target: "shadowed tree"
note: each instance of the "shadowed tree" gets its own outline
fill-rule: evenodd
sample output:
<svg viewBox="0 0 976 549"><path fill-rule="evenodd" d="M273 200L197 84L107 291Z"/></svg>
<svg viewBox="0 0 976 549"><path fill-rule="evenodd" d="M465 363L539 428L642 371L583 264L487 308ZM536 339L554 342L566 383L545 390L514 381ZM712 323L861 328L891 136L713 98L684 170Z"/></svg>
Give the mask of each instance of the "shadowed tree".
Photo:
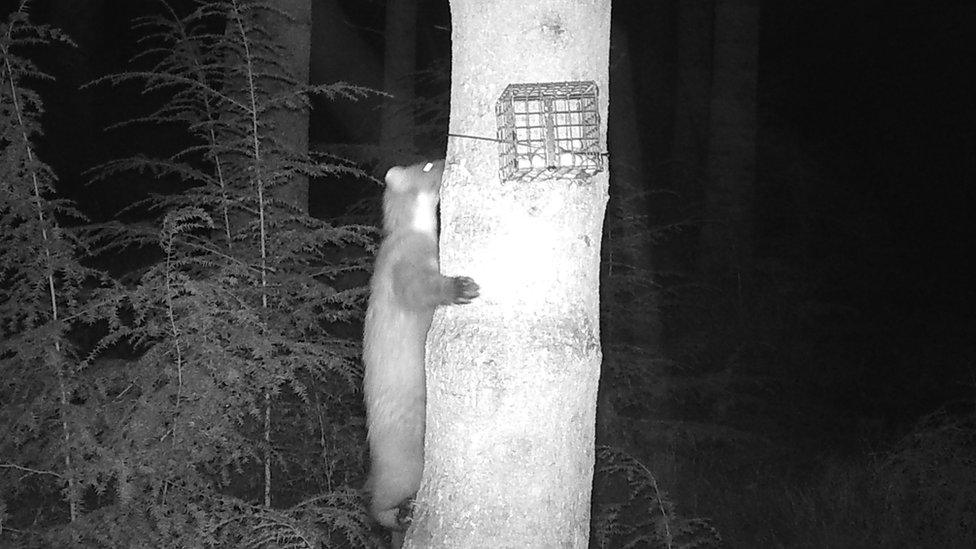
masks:
<svg viewBox="0 0 976 549"><path fill-rule="evenodd" d="M319 84L342 81L379 90L383 84L382 60L372 50L367 42L346 19L338 0L315 0L312 4L313 29L310 59L310 77L312 82ZM328 142L375 143L379 135L379 119L373 114L378 103L369 99L352 104L335 104L331 101L320 99L315 101L316 112L327 112L329 121L341 131L339 138L328 137Z"/></svg>
<svg viewBox="0 0 976 549"><path fill-rule="evenodd" d="M283 60L287 70L295 79L299 85L309 84L312 21L311 16L311 0L278 0L277 7L287 16L268 18L267 24L272 40L280 44L287 55ZM309 144L309 108L296 104L287 108L280 108L274 112L273 119L279 130L279 137L286 149L307 152ZM284 201L302 213L308 213L308 177L296 174L291 181L276 191L276 198Z"/></svg>
<svg viewBox="0 0 976 549"><path fill-rule="evenodd" d="M715 4L709 135L707 154L707 179L705 191L707 222L702 230L700 263L704 272L722 276L734 276L741 284L741 277L749 262L752 219L752 207L756 168L756 143L757 121L756 115L759 29L759 0L717 0Z"/></svg>
<svg viewBox="0 0 976 549"><path fill-rule="evenodd" d="M660 355L661 330L659 296L654 278L653 237L650 231L648 209L650 178L642 150L642 142L637 119L638 99L633 81L633 57L630 52L626 29L615 21L611 33L612 57L609 71L615 97L609 108L608 133L609 146L613 151L610 162L613 179L604 228L604 245L601 270L601 326L603 341L614 346L609 357L615 356L630 364L638 363L633 353L638 349L653 356ZM600 389L597 421L599 441L609 443L620 426L613 398L619 394L620 386L614 382L613 361L606 361Z"/></svg>
<svg viewBox="0 0 976 549"><path fill-rule="evenodd" d="M386 10L385 35L386 39L384 73L384 90L392 96L385 100L381 118L381 143L397 155L410 154L413 144L413 121L414 81L416 69L417 11L417 0L388 0Z"/></svg>
<svg viewBox="0 0 976 549"><path fill-rule="evenodd" d="M678 3L678 14L676 34L677 62L673 157L695 179L700 179L703 171L708 140L710 73L712 50L711 34L714 11L714 0L684 0Z"/></svg>

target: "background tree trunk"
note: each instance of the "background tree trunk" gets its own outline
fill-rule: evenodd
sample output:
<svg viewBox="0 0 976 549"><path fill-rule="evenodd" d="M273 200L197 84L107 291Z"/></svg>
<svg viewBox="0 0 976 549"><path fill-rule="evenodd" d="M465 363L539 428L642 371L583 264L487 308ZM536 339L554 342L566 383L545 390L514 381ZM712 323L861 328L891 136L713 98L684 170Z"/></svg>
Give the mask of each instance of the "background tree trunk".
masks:
<svg viewBox="0 0 976 549"><path fill-rule="evenodd" d="M382 59L356 29L347 22L338 0L316 0L313 4L314 31L310 64L310 79L318 85L342 81L379 90L383 85L382 76L383 72ZM315 112L327 113L331 123L342 128L344 135L323 137L318 139L334 143L338 142L375 144L379 135L379 121L375 114L379 99L372 97L355 102L338 101L322 98L315 99Z"/></svg>
<svg viewBox="0 0 976 549"><path fill-rule="evenodd" d="M753 196L756 170L757 96L759 9L758 0L717 0L715 4L713 58L713 73L710 108L710 138L708 148L707 180L705 192L707 221L701 235L701 266L704 272L722 276L740 276L748 264L750 256Z"/></svg>
<svg viewBox="0 0 976 549"><path fill-rule="evenodd" d="M677 51L677 61L673 156L688 180L700 181L703 177L708 141L709 105L712 53L712 27L714 12L714 0L681 0L677 5L678 12L676 33Z"/></svg>
<svg viewBox="0 0 976 549"><path fill-rule="evenodd" d="M608 258L610 265L625 270L627 274L621 273L623 280L635 277L622 285L629 286L619 297L631 303L618 303L625 311L627 305L639 307L640 311L631 311L627 314L604 320L603 326L614 330L617 340L631 343L638 342L649 347L657 347L661 331L655 292L646 289L652 287L653 263L651 255L652 245L648 224L648 197L649 171L645 165L638 123L634 113L638 111L627 34L615 24L611 36L613 59L610 71L614 93L608 123L609 143L614 152L610 159L614 183L608 206L612 219L608 226L612 231L608 236L610 250L615 256ZM640 293L640 297L635 299L635 293ZM634 321L638 315L641 321Z"/></svg>
<svg viewBox="0 0 976 549"><path fill-rule="evenodd" d="M287 65L287 70L301 83L309 83L311 40L311 0L279 0L277 7L289 15L293 20L277 17L270 18L268 27L273 39L283 46L285 51L291 53L284 61ZM278 130L278 136L289 150L307 152L309 143L309 109L282 109L274 113L273 118ZM287 184L275 190L275 197L289 204L303 213L308 213L308 178L296 176Z"/></svg>
<svg viewBox="0 0 976 549"><path fill-rule="evenodd" d="M416 67L417 15L417 0L388 0L386 10L385 36L384 91L393 95L384 101L381 119L381 143L390 148L391 155L402 157L413 153L413 129L414 83Z"/></svg>
<svg viewBox="0 0 976 549"><path fill-rule="evenodd" d="M661 328L659 296L655 285L653 247L649 223L648 200L651 175L645 162L636 113L638 109L630 51L627 34L617 23L613 23L611 33L611 58L610 75L615 98L609 107L608 134L609 146L613 152L610 158L613 180L603 232L605 246L601 265L602 341L621 343L619 350L635 344L655 355L661 352ZM605 382L600 384L597 412L597 437L601 444L612 444L619 426L613 397L617 387Z"/></svg>
<svg viewBox="0 0 976 549"><path fill-rule="evenodd" d="M607 171L583 182L543 178L532 182L500 181L497 142L451 136L442 198L441 269L446 275L471 275L482 287L481 297L469 306L440 308L428 337L427 373L428 395L425 474L406 547L587 547L594 449L595 410L601 353L599 329L599 266L601 229L607 197ZM509 83L593 80L599 87L600 145L605 148L606 134L610 16L610 0L451 0L453 57L450 134L493 138L496 132L495 102Z"/></svg>

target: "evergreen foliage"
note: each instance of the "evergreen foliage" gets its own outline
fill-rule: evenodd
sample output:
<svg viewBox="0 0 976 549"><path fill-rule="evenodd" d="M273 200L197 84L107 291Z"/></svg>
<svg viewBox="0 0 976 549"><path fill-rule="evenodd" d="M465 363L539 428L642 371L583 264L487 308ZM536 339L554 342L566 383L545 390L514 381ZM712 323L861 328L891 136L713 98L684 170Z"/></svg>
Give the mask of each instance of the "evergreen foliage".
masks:
<svg viewBox="0 0 976 549"><path fill-rule="evenodd" d="M34 492L39 500L61 500L63 509L46 511L78 517L81 500L80 488L98 476L98 470L79 459L92 433L85 414L71 405L72 397L83 384L81 362L66 338L70 323L79 321L85 313L79 297L86 282L99 279L98 273L81 266L76 253L84 244L75 232L63 226L59 219L82 217L68 201L55 198L55 173L36 156L35 141L41 133L39 119L44 110L40 97L24 83L51 78L17 50L59 42L70 44L70 40L54 28L30 24L24 0L0 27L0 187L0 314L0 358L4 367L0 395L2 423L5 427L0 443L3 479L0 485L0 521L6 522L13 493Z"/></svg>
<svg viewBox="0 0 976 549"><path fill-rule="evenodd" d="M600 548L646 548L691 549L722 547L722 537L708 520L682 517L677 514L673 503L659 486L655 475L637 459L626 453L607 446L598 446L597 451L597 464L594 481L595 486L593 516L591 527L591 545Z"/></svg>
<svg viewBox="0 0 976 549"><path fill-rule="evenodd" d="M33 154L42 102L25 82L45 76L18 52L26 46L67 39L50 28L30 24L26 2L3 26L0 108L3 253L0 274L3 434L0 442L2 534L26 546L186 547L318 547L323 543L362 547L376 543L357 492L349 487L361 482L363 459L358 332L342 329L360 316L365 289L349 281L367 268L365 250L372 246L375 227L335 226L308 217L281 196L282 189L303 177L361 173L340 160L284 148L276 113L307 108L310 94L357 98L367 91L343 84L311 87L298 83L281 64L284 54L261 25L280 14L270 2L201 2L191 14L180 17L161 2L168 13L139 20L152 69L107 77L108 83L141 82L145 93L165 92L169 99L156 111L131 123L184 125L190 143L168 158L134 157L111 162L94 170L96 179L129 175L182 180L183 192L153 196L138 207L155 214L157 223L128 226L117 223L69 230L57 221L77 212L54 196L54 174ZM160 260L144 270L134 284L125 286L78 262L82 253L103 256L145 246L158 247ZM103 338L80 356L66 338L73 325L98 321L109 327ZM125 359L106 359L104 351L129 353Z"/></svg>
<svg viewBox="0 0 976 549"><path fill-rule="evenodd" d="M264 24L283 15L271 1L199 1L191 14L179 15L160 1L161 14L137 21L146 50L136 61L148 69L105 77L101 83L140 83L145 94L167 99L156 111L120 125L181 126L186 144L169 157L139 156L117 160L93 169L92 177L115 181L138 177L182 182L181 192L153 195L130 211L152 222L90 226L72 203L57 196L57 176L36 154L44 109L35 84L50 79L29 57L41 48L73 46L59 30L32 23L24 0L0 28L0 545L22 547L368 547L380 544L359 494L365 459L357 323L362 311L368 258L377 230L365 225L336 225L309 218L287 198L286 188L303 178L361 174L342 159L291 150L283 144L280 112L307 109L310 95L357 99L368 91L350 85L306 86L289 74ZM815 297L813 267L797 269L772 260L758 263L743 284L698 279L679 268L666 272L647 244L677 231L685 222L655 227L649 217L618 205L647 198L640 189L616 187L607 222L603 304L605 355L600 412L611 411L608 441L636 454L598 447L591 542L596 547L718 547L724 539L736 547L969 547L976 538L976 413L946 408L926 416L889 450L862 461L822 457L819 448L803 460L825 462L797 479L790 456L773 439L789 427L822 424L818 378L856 387L836 372L849 366L831 346L825 324L838 331L855 315ZM116 281L94 267L105 257L138 249L151 249L158 260L131 276ZM443 135L443 97L417 106L431 133ZM645 335L659 329L655 308L668 319L664 343L647 344ZM853 425L833 425L837 432L855 433ZM96 342L78 337L94 330Z"/></svg>

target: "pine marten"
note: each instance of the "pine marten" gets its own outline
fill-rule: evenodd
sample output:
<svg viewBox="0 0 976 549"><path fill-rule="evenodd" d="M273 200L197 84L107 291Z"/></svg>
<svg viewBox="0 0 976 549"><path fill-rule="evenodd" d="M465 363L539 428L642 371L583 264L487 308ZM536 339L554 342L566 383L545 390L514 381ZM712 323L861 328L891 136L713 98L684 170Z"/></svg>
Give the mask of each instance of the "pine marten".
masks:
<svg viewBox="0 0 976 549"><path fill-rule="evenodd" d="M423 466L426 405L425 366L425 342L435 308L440 305L466 304L479 295L479 287L470 277L444 277L439 269L437 204L445 164L443 160L390 169L385 176L383 223L384 236L376 258L364 328L363 359L365 367L364 388L371 467L366 486L371 498L369 511L380 524L394 531L394 538L400 537L409 522L409 504L419 487Z"/></svg>

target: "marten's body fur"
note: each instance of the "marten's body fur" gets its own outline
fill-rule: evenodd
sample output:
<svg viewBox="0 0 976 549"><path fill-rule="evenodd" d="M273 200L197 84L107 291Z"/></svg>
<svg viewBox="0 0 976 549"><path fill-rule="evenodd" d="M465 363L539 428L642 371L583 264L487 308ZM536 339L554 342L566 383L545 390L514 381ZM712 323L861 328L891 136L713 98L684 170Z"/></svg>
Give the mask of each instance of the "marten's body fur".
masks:
<svg viewBox="0 0 976 549"><path fill-rule="evenodd" d="M439 272L437 221L437 207L444 162L439 161L407 167L394 167L387 172L384 196L384 237L376 257L364 330L363 357L365 368L364 387L371 466L366 488L370 493L370 512L380 524L395 531L405 528L402 508L415 494L421 481L426 412L425 341L437 305L464 304L478 296L478 287L469 277L445 277Z"/></svg>

